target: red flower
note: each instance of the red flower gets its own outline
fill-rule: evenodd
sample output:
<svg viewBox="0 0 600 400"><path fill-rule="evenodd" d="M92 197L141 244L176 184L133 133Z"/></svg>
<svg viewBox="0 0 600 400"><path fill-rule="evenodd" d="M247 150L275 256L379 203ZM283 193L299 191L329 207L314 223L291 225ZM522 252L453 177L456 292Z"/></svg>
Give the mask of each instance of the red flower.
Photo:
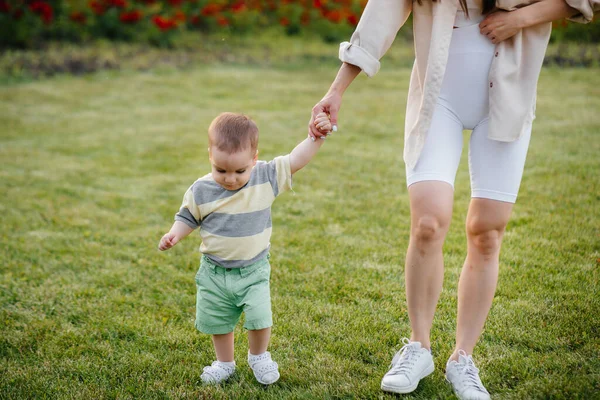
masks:
<svg viewBox="0 0 600 400"><path fill-rule="evenodd" d="M217 20L217 24L224 27L229 26L229 20L225 17L221 15L220 15L215 19Z"/></svg>
<svg viewBox="0 0 600 400"><path fill-rule="evenodd" d="M134 24L138 22L142 17L142 12L139 10L133 10L129 12L122 12L119 17L120 21L127 24Z"/></svg>
<svg viewBox="0 0 600 400"><path fill-rule="evenodd" d="M172 29L175 28L177 24L175 20L171 20L157 15L152 18L152 22L162 31L167 31Z"/></svg>
<svg viewBox="0 0 600 400"><path fill-rule="evenodd" d="M78 11L74 11L69 15L69 19L74 22L81 24L85 24L86 20L86 15L82 12Z"/></svg>
<svg viewBox="0 0 600 400"><path fill-rule="evenodd" d="M280 25L284 26L284 27L289 25L290 24L290 20L286 17L282 17L280 20Z"/></svg>
<svg viewBox="0 0 600 400"><path fill-rule="evenodd" d="M321 0L313 0L313 6L316 8L320 8L322 7L322 3Z"/></svg>
<svg viewBox="0 0 600 400"><path fill-rule="evenodd" d="M110 7L123 8L127 7L127 2L124 0L105 0L105 3Z"/></svg>
<svg viewBox="0 0 600 400"><path fill-rule="evenodd" d="M337 23L341 22L342 16L339 10L332 10L325 13L325 17L332 22Z"/></svg>
<svg viewBox="0 0 600 400"><path fill-rule="evenodd" d="M238 1L232 5L231 4L231 8L232 12L237 13L244 11L247 8L244 1Z"/></svg>
<svg viewBox="0 0 600 400"><path fill-rule="evenodd" d="M106 11L103 4L98 0L92 0L89 2L89 6L92 10L94 14L99 15L103 15L105 12Z"/></svg>
<svg viewBox="0 0 600 400"><path fill-rule="evenodd" d="M32 12L40 15L45 24L49 24L52 20L53 16L53 12L52 8L48 3L41 1L35 1L30 4L29 8Z"/></svg>
<svg viewBox="0 0 600 400"><path fill-rule="evenodd" d="M168 0L168 2L171 6L176 7L182 6L183 0Z"/></svg>
<svg viewBox="0 0 600 400"><path fill-rule="evenodd" d="M192 16L189 21L192 25L196 25L200 24L201 19L199 15L194 15L196 16Z"/></svg>
<svg viewBox="0 0 600 400"><path fill-rule="evenodd" d="M356 15L352 14L350 14L349 16L348 14L347 20L350 25L356 26L358 23L358 17Z"/></svg>
<svg viewBox="0 0 600 400"><path fill-rule="evenodd" d="M173 18L175 21L183 23L186 21L186 16L184 12L180 10L177 10Z"/></svg>
<svg viewBox="0 0 600 400"><path fill-rule="evenodd" d="M301 16L300 21L302 25L308 25L310 22L310 15L308 12L304 12Z"/></svg>
<svg viewBox="0 0 600 400"><path fill-rule="evenodd" d="M7 3L9 2L1 1L0 2L0 13L4 13L8 14L10 11L10 5Z"/></svg>
<svg viewBox="0 0 600 400"><path fill-rule="evenodd" d="M201 15L206 16L208 16L213 15L217 13L221 10L221 6L220 6L216 4L207 4L201 11Z"/></svg>
<svg viewBox="0 0 600 400"><path fill-rule="evenodd" d="M21 8L14 10L13 17L16 20L20 20L24 13L23 9L19 9Z"/></svg>

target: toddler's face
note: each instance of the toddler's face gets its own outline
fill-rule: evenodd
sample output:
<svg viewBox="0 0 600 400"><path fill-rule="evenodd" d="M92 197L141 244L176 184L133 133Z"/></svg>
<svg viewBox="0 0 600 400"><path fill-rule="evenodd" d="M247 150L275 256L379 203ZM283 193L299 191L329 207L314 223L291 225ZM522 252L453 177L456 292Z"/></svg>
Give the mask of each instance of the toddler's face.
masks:
<svg viewBox="0 0 600 400"><path fill-rule="evenodd" d="M242 151L230 154L226 152L222 151L215 147L209 148L209 155L212 167L212 175L214 180L225 189L233 191L241 188L247 183L250 178L251 172L257 161L258 151L254 152L249 148Z"/></svg>

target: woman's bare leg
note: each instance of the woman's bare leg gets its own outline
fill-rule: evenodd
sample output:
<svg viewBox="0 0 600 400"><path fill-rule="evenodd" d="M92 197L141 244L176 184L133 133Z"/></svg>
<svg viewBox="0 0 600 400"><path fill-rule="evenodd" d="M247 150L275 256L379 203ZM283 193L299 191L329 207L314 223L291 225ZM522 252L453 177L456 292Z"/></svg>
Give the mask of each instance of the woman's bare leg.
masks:
<svg viewBox="0 0 600 400"><path fill-rule="evenodd" d="M497 283L498 276L499 256L503 235L513 207L512 203L480 198L473 198L469 208L466 225L467 239L467 256L461 274L458 287L458 306L456 340L456 347L451 357L452 360L458 360L458 350L462 348L467 354L471 354L482 332L489 311L491 307Z"/></svg>
<svg viewBox="0 0 600 400"><path fill-rule="evenodd" d="M406 291L408 310L412 330L411 341L420 341L423 347L430 349L430 332L438 300L442 289L444 268L442 250L443 244L451 221L454 189L447 183L439 181L424 181L413 184L408 188L409 192L411 212L411 229L409 246L407 251L405 269Z"/></svg>

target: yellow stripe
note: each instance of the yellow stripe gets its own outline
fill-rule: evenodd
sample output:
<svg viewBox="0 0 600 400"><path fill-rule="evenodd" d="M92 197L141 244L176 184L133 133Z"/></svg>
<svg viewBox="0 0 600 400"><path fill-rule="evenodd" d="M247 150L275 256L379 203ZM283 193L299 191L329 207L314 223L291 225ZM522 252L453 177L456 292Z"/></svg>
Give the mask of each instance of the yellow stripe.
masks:
<svg viewBox="0 0 600 400"><path fill-rule="evenodd" d="M272 228L267 228L261 233L253 236L234 238L226 237L215 235L204 231L200 231L203 241L200 247L200 252L205 253L210 248L209 254L227 260L249 260L256 256L262 251L268 247L271 234Z"/></svg>
<svg viewBox="0 0 600 400"><path fill-rule="evenodd" d="M232 214L248 213L263 210L271 206L275 198L273 192L270 182L261 184L248 187L241 190L234 195L227 198L221 199L208 203L199 206L201 215L204 216L214 212Z"/></svg>
<svg viewBox="0 0 600 400"><path fill-rule="evenodd" d="M182 204L182 209L183 207L187 208L197 221L201 221L201 215L198 209L195 205L194 197L193 194L191 186L185 194L184 197Z"/></svg>

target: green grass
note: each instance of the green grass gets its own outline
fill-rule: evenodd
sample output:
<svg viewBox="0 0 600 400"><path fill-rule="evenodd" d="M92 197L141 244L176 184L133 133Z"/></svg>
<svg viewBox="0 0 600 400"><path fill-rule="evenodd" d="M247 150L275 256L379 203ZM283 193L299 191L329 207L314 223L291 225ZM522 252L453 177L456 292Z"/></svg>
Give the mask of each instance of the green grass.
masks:
<svg viewBox="0 0 600 400"><path fill-rule="evenodd" d="M295 190L278 199L273 206L272 291L275 324L270 349L281 368L282 380L266 390L257 384L246 364L247 341L240 323L236 331L237 377L219 388L201 386L200 369L214 359L210 337L196 332L193 325L199 238L194 235L164 254L155 249L160 236L167 230L189 184L208 171L205 131L212 118L222 111L242 111L254 117L261 129L260 158L267 159L288 152L305 136L310 107L323 95L336 70L334 65L286 69L219 65L142 73L102 73L81 78L66 77L0 86L1 225L0 262L0 398L263 398L267 399L352 398L396 398L380 392L379 383L402 337L409 334L403 282L403 261L409 233L409 208L401 157L403 121L409 69L386 67L372 80L360 76L346 96L340 120L340 132L330 139L313 162L295 176ZM600 116L600 70L544 69L539 85L538 112L520 195L504 241L499 285L490 316L475 354L483 380L495 398L597 398L600 390L600 181ZM443 366L453 346L457 279L465 254L464 220L470 196L465 151L458 176L453 221L445 247L445 283L432 332L436 371L405 399L453 398L443 379Z"/></svg>

